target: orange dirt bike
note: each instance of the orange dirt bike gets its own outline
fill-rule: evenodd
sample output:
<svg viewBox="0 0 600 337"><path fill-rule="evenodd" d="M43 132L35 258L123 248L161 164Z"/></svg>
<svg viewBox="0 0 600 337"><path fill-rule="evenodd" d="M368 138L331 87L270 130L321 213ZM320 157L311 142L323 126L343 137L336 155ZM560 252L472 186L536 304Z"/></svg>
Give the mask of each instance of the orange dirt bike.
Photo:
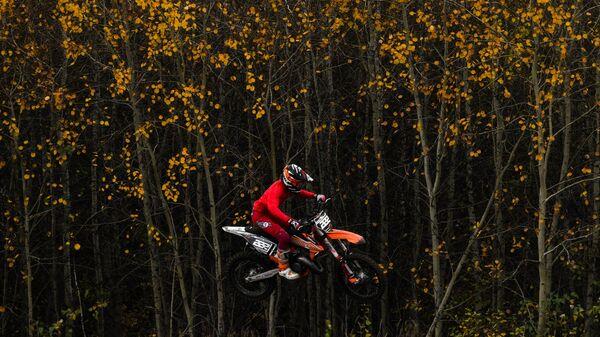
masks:
<svg viewBox="0 0 600 337"><path fill-rule="evenodd" d="M328 255L333 256L337 263L336 277L348 294L360 301L369 301L378 299L383 293L385 286L385 280L382 271L373 259L363 254L351 251L352 245L364 244L365 240L361 235L351 232L332 228L332 223L326 211L326 206L330 199L323 202L319 202L315 208L314 215L302 221L310 229L309 233L291 233L291 240L294 247L288 258L291 269L303 276L307 276L311 272L319 274L324 271L320 263L321 258ZM277 249L276 240L255 226L225 226L222 230L244 238L251 249L236 254L227 263L227 276L239 293L253 299L263 299L270 295L276 286L276 277L279 271L275 256Z"/></svg>

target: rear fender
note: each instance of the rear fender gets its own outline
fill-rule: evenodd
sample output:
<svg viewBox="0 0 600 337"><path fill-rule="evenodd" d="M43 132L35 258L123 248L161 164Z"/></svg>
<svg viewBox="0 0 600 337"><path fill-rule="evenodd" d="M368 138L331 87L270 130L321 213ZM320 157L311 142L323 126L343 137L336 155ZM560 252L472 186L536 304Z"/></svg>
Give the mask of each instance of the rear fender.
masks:
<svg viewBox="0 0 600 337"><path fill-rule="evenodd" d="M245 227L237 226L225 226L221 228L226 232L239 236L243 237L252 248L258 252L270 256L275 256L277 249L277 244L274 242L262 236L252 233L246 231Z"/></svg>
<svg viewBox="0 0 600 337"><path fill-rule="evenodd" d="M336 229L332 229L331 231L327 233L328 238L332 239L333 240L346 240L351 243L354 244L363 244L366 242L363 236L360 235L349 231L342 230Z"/></svg>

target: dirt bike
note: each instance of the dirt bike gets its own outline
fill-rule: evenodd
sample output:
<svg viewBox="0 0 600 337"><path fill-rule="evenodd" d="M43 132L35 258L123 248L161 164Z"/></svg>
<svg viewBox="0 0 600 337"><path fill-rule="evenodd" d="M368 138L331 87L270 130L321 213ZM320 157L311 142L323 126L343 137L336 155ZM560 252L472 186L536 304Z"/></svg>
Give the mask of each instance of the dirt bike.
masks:
<svg viewBox="0 0 600 337"><path fill-rule="evenodd" d="M294 230L291 234L291 241L295 248L288 256L290 268L304 277L313 272L319 274L323 272L323 268L319 262L323 256L333 256L337 263L337 278L348 294L360 301L370 301L378 299L383 293L386 285L382 270L374 260L366 255L351 251L352 245L364 244L365 240L361 235L348 231L333 228L331 220L326 211L330 198L323 202L317 202L314 213L311 217L300 221L307 230L302 233ZM276 287L276 276L279 271L275 256L277 251L277 241L259 228L252 226L224 226L223 230L227 232L244 238L251 249L236 254L228 262L226 268L227 276L232 282L235 289L241 294L253 299L262 299L268 297Z"/></svg>

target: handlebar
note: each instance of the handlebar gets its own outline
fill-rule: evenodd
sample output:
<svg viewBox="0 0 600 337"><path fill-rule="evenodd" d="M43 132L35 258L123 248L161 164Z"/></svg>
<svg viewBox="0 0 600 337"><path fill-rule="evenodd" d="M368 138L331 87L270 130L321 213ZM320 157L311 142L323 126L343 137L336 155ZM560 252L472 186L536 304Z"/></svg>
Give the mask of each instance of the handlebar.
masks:
<svg viewBox="0 0 600 337"><path fill-rule="evenodd" d="M301 220L303 224L312 225L313 225L313 220L317 214L326 209L332 199L328 198L324 201L315 200L314 204L313 209L312 215L309 216Z"/></svg>
<svg viewBox="0 0 600 337"><path fill-rule="evenodd" d="M331 200L331 198L328 198L324 201L322 201L316 200L314 204L313 211L313 216L325 209L327 209L326 208Z"/></svg>

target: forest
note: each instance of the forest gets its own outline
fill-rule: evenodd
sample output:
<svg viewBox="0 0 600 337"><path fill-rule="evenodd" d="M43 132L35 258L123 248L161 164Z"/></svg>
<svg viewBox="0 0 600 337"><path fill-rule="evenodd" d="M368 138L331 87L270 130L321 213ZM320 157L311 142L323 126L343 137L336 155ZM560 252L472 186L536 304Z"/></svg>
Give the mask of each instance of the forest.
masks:
<svg viewBox="0 0 600 337"><path fill-rule="evenodd" d="M0 337L214 336L218 337L499 336L598 336L600 329L600 3L593 0L49 0L0 0ZM388 284L380 300L363 304L348 296L334 280L336 264L326 261L325 272L290 281L281 278L274 293L264 300L247 299L233 289L225 267L230 256L247 249L243 239L222 231L222 226L251 226L252 204L291 162L300 165L316 179L307 188L332 198L329 214L335 227L364 235L366 244L356 248L376 260ZM299 218L310 213L311 203L292 197L282 210Z"/></svg>

